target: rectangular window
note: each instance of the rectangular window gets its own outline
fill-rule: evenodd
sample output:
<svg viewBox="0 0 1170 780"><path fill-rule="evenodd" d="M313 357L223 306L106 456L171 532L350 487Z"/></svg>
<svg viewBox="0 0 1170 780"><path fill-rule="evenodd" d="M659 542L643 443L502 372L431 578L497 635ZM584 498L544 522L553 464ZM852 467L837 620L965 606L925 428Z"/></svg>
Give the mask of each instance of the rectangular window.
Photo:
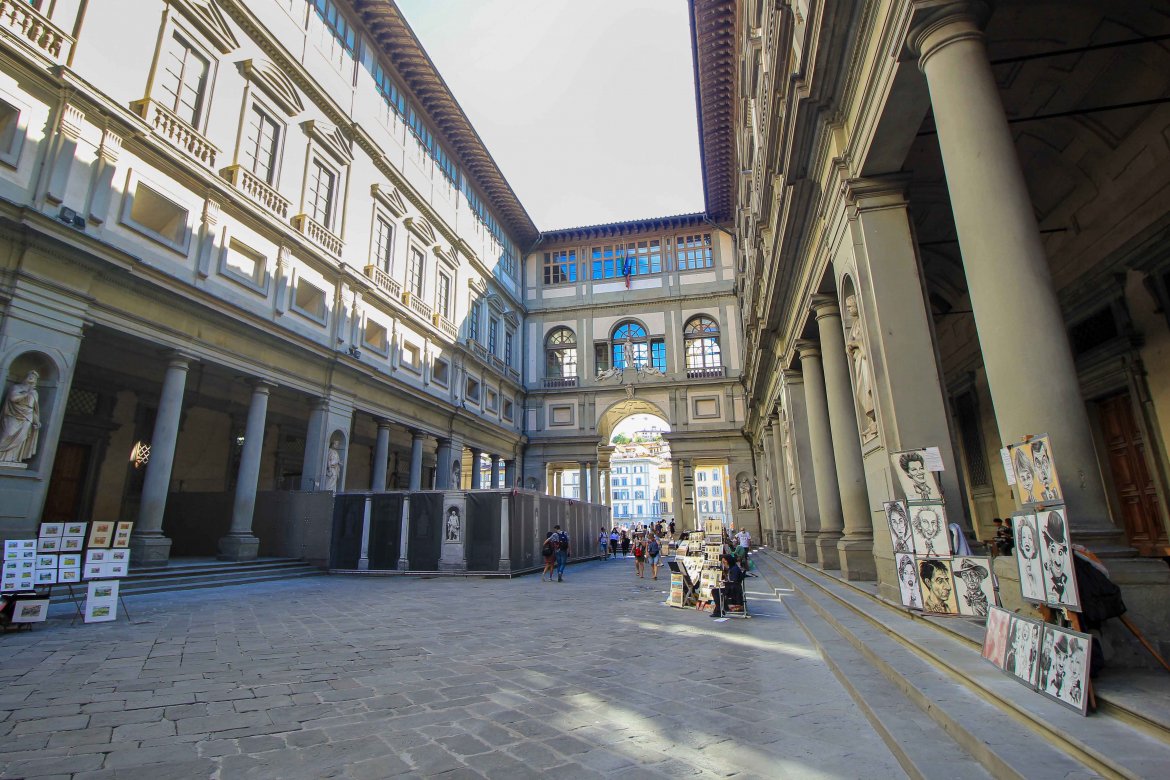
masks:
<svg viewBox="0 0 1170 780"><path fill-rule="evenodd" d="M313 157L310 167L306 207L306 212L314 221L328 229L332 229L333 218L335 211L335 203L337 176L332 170L318 159Z"/></svg>
<svg viewBox="0 0 1170 780"><path fill-rule="evenodd" d="M406 289L415 296L421 298L423 289L425 258L422 252L415 247L410 247L410 259L408 266L406 284Z"/></svg>
<svg viewBox="0 0 1170 780"><path fill-rule="evenodd" d="M505 399L503 403L502 415L504 419L509 421L513 420L514 414L514 402L510 400Z"/></svg>
<svg viewBox="0 0 1170 780"><path fill-rule="evenodd" d="M510 368L513 364L514 332L510 329L506 329L504 344L504 361Z"/></svg>
<svg viewBox="0 0 1170 780"><path fill-rule="evenodd" d="M562 250L544 253L543 277L545 286L564 283L572 283L577 281L577 263L575 250Z"/></svg>
<svg viewBox="0 0 1170 780"><path fill-rule="evenodd" d="M465 395L467 399L474 402L478 402L480 398L480 383L476 378L468 377L466 381L466 390Z"/></svg>
<svg viewBox="0 0 1170 780"><path fill-rule="evenodd" d="M356 54L357 38L355 30L348 20L340 11L334 0L311 0L312 6L324 28L324 37L320 43L325 52L339 69L345 66L346 59L352 59Z"/></svg>
<svg viewBox="0 0 1170 780"><path fill-rule="evenodd" d="M4 101L0 101L0 161L14 167L18 165L23 138L20 119L20 109Z"/></svg>
<svg viewBox="0 0 1170 780"><path fill-rule="evenodd" d="M451 320L451 279L448 274L440 272L437 276L435 307L438 312L444 319Z"/></svg>
<svg viewBox="0 0 1170 780"><path fill-rule="evenodd" d="M594 346L594 351L595 373L599 374L610 369L610 361L609 356L610 352L608 342L596 342Z"/></svg>
<svg viewBox="0 0 1170 780"><path fill-rule="evenodd" d="M363 329L363 344L378 353L384 355L388 352L389 344L388 331L385 326L377 322L371 320L367 320Z"/></svg>
<svg viewBox="0 0 1170 780"><path fill-rule="evenodd" d="M494 390L486 390L485 405L486 410L490 412L495 412L498 408L498 395Z"/></svg>
<svg viewBox="0 0 1170 780"><path fill-rule="evenodd" d="M318 321L323 321L325 317L326 299L324 290L301 278L297 284L294 300L294 309Z"/></svg>
<svg viewBox="0 0 1170 780"><path fill-rule="evenodd" d="M138 181L135 187L128 216L133 225L177 248L185 247L188 227L189 211L154 189Z"/></svg>
<svg viewBox="0 0 1170 780"><path fill-rule="evenodd" d="M183 121L196 129L200 129L210 66L209 60L200 53L183 36L175 32L163 56L159 74L159 92L155 99L173 112Z"/></svg>
<svg viewBox="0 0 1170 780"><path fill-rule="evenodd" d="M596 280L619 278L623 275L622 251L616 250L614 246L603 246L601 247L593 247L591 251L592 267L591 279Z"/></svg>
<svg viewBox="0 0 1170 780"><path fill-rule="evenodd" d="M493 356L497 354L499 322L495 317L489 318L488 343L488 352Z"/></svg>
<svg viewBox="0 0 1170 780"><path fill-rule="evenodd" d="M681 236L677 239L676 246L677 269L682 270L693 270L713 267L713 263L710 234L700 234L702 235Z"/></svg>
<svg viewBox="0 0 1170 780"><path fill-rule="evenodd" d="M401 364L412 371L419 372L421 368L421 351L417 345L408 343L404 343L402 348L401 357Z"/></svg>
<svg viewBox="0 0 1170 780"><path fill-rule="evenodd" d="M662 273L662 253L660 240L655 239L629 243L624 248L625 256L631 275L644 275ZM618 274L624 276L624 271Z"/></svg>
<svg viewBox="0 0 1170 780"><path fill-rule="evenodd" d="M432 372L432 379L435 383L445 387L449 385L450 365L446 360L436 359L434 362Z"/></svg>
<svg viewBox="0 0 1170 780"><path fill-rule="evenodd" d="M480 323L482 307L481 301L477 298L473 298L470 304L467 325L467 330L468 338L476 341L480 341Z"/></svg>
<svg viewBox="0 0 1170 780"><path fill-rule="evenodd" d="M275 182L281 126L259 106L253 105L249 112L244 147L241 155L243 164L265 183L273 186Z"/></svg>
<svg viewBox="0 0 1170 780"><path fill-rule="evenodd" d="M232 238L229 242L224 254L223 267L229 276L234 276L255 286L259 287L265 283L266 269L266 258L260 253Z"/></svg>
<svg viewBox="0 0 1170 780"><path fill-rule="evenodd" d="M406 115L406 102L404 94L383 66L375 60L369 67L369 71L377 91L383 98L387 107L391 112L393 116L402 120Z"/></svg>
<svg viewBox="0 0 1170 780"><path fill-rule="evenodd" d="M393 226L389 221L379 216L375 221L374 255L370 262L390 275L392 266L393 240Z"/></svg>
<svg viewBox="0 0 1170 780"><path fill-rule="evenodd" d="M664 373L666 372L666 352L664 339L651 339L650 343L651 363L652 367Z"/></svg>

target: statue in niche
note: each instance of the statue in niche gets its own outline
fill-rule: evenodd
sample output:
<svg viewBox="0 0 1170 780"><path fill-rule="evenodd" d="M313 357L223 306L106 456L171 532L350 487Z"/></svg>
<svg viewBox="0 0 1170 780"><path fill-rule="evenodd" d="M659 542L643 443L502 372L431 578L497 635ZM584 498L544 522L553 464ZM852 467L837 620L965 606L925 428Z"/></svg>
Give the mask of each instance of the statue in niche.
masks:
<svg viewBox="0 0 1170 780"><path fill-rule="evenodd" d="M751 483L745 476L741 476L737 481L738 499L738 509L750 509L754 507L753 502L753 487Z"/></svg>
<svg viewBox="0 0 1170 780"><path fill-rule="evenodd" d="M863 325L860 317L856 294L846 297L845 304L850 326L846 334L846 349L849 356L851 373L860 416L861 433L864 438L871 438L877 434L876 413L872 381L868 364L868 359L863 340Z"/></svg>
<svg viewBox="0 0 1170 780"><path fill-rule="evenodd" d="M38 393L36 388L39 377L38 371L30 370L22 382L15 384L6 397L0 417L0 462L9 463L20 463L31 458L36 454L41 422Z"/></svg>
<svg viewBox="0 0 1170 780"><path fill-rule="evenodd" d="M335 441L331 443L327 456L324 488L326 491L335 492L338 488L342 462L339 442Z"/></svg>
<svg viewBox="0 0 1170 780"><path fill-rule="evenodd" d="M444 539L448 542L458 542L460 538L461 525L458 507L452 506L448 508L445 523Z"/></svg>

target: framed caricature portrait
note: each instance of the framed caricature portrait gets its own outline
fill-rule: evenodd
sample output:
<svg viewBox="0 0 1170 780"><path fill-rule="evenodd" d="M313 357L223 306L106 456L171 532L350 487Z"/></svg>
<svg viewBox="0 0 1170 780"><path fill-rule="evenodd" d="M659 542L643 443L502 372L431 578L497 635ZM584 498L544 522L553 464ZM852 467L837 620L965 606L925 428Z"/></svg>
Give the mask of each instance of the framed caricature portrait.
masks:
<svg viewBox="0 0 1170 780"><path fill-rule="evenodd" d="M919 558L918 562L920 586L922 597L923 611L928 613L954 615L959 613L955 598L951 562L947 559Z"/></svg>
<svg viewBox="0 0 1170 780"><path fill-rule="evenodd" d="M1046 603L1042 563L1040 557L1041 544L1036 515L1029 512L1013 514L1014 552L1019 570L1021 593L1024 600L1034 603Z"/></svg>
<svg viewBox="0 0 1170 780"><path fill-rule="evenodd" d="M1046 604L1056 607L1063 607L1080 612L1080 606L1065 508L1061 506L1051 510L1044 510L1036 515L1040 539L1040 557Z"/></svg>
<svg viewBox="0 0 1170 780"><path fill-rule="evenodd" d="M1085 715L1087 711L1088 701L1087 691L1091 637L1087 634L1058 627L1051 624L1044 624L1042 643L1038 661L1039 673L1036 690Z"/></svg>
<svg viewBox="0 0 1170 780"><path fill-rule="evenodd" d="M955 557L952 562L952 566L957 607L960 614L984 618L988 616L990 607L996 605L996 596L994 591L990 559L985 557Z"/></svg>
<svg viewBox="0 0 1170 780"><path fill-rule="evenodd" d="M901 553L913 554L915 552L913 538L911 531L909 511L905 502L900 500L883 503L891 538L894 555Z"/></svg>
<svg viewBox="0 0 1170 780"><path fill-rule="evenodd" d="M1044 625L1040 620L1013 614L1009 626L1005 653L1004 670L1030 687L1036 688L1039 668L1039 654L1041 647L1041 637Z"/></svg>
<svg viewBox="0 0 1170 780"><path fill-rule="evenodd" d="M895 471L907 501L942 501L942 495L934 472L928 469L928 460L932 454L926 450L911 450L891 454L891 460Z"/></svg>
<svg viewBox="0 0 1170 780"><path fill-rule="evenodd" d="M1010 621L1013 614L1004 608L992 606L989 611L984 641L981 656L999 668L1003 669Z"/></svg>
<svg viewBox="0 0 1170 780"><path fill-rule="evenodd" d="M945 510L941 502L909 502L908 507L914 550L919 557L946 557L951 555L950 541Z"/></svg>

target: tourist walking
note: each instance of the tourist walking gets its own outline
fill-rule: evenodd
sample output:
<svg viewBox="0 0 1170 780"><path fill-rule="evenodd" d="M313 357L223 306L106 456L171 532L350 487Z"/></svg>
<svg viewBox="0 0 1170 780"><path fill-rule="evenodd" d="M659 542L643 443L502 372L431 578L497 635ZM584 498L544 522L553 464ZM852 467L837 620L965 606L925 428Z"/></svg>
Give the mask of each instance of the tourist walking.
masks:
<svg viewBox="0 0 1170 780"><path fill-rule="evenodd" d="M598 542L599 552L603 560L608 559L609 549L609 533L605 531L604 527L601 527Z"/></svg>
<svg viewBox="0 0 1170 780"><path fill-rule="evenodd" d="M635 569L637 577L642 578L644 574L646 547L643 538L639 537L634 541L633 552L635 559Z"/></svg>
<svg viewBox="0 0 1170 780"><path fill-rule="evenodd" d="M627 557L630 547L631 540L628 532L624 528L621 532L621 537L620 542L623 558Z"/></svg>
<svg viewBox="0 0 1170 780"><path fill-rule="evenodd" d="M544 561L544 567L542 573L542 581L545 581L547 574L547 580L551 583L556 561L556 547L559 542L554 536L554 532L549 530L546 534L541 553Z"/></svg>
<svg viewBox="0 0 1170 780"><path fill-rule="evenodd" d="M554 528L554 532L558 539L558 543L555 550L556 556L556 564L557 582L563 582L563 575L569 552L570 541L567 533L562 530L558 524Z"/></svg>
<svg viewBox="0 0 1170 780"><path fill-rule="evenodd" d="M611 529L609 536L609 541L610 555L616 560L619 541L619 535L616 526Z"/></svg>
<svg viewBox="0 0 1170 780"><path fill-rule="evenodd" d="M658 580L658 570L660 563L661 549L659 541L657 537L652 535L649 540L647 546L647 557L651 567L652 579Z"/></svg>
<svg viewBox="0 0 1170 780"><path fill-rule="evenodd" d="M672 539L676 538L676 524L674 519L672 518L669 523L669 532Z"/></svg>

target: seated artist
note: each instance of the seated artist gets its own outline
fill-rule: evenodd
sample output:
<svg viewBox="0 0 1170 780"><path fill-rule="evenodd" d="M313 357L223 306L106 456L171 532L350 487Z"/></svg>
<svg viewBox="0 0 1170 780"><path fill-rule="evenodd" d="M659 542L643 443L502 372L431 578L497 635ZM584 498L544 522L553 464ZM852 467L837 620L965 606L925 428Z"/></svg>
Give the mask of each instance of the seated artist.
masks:
<svg viewBox="0 0 1170 780"><path fill-rule="evenodd" d="M743 571L733 555L723 555L720 560L723 573L720 587L711 589L714 606L712 618L722 617L726 607L730 605L743 605Z"/></svg>

